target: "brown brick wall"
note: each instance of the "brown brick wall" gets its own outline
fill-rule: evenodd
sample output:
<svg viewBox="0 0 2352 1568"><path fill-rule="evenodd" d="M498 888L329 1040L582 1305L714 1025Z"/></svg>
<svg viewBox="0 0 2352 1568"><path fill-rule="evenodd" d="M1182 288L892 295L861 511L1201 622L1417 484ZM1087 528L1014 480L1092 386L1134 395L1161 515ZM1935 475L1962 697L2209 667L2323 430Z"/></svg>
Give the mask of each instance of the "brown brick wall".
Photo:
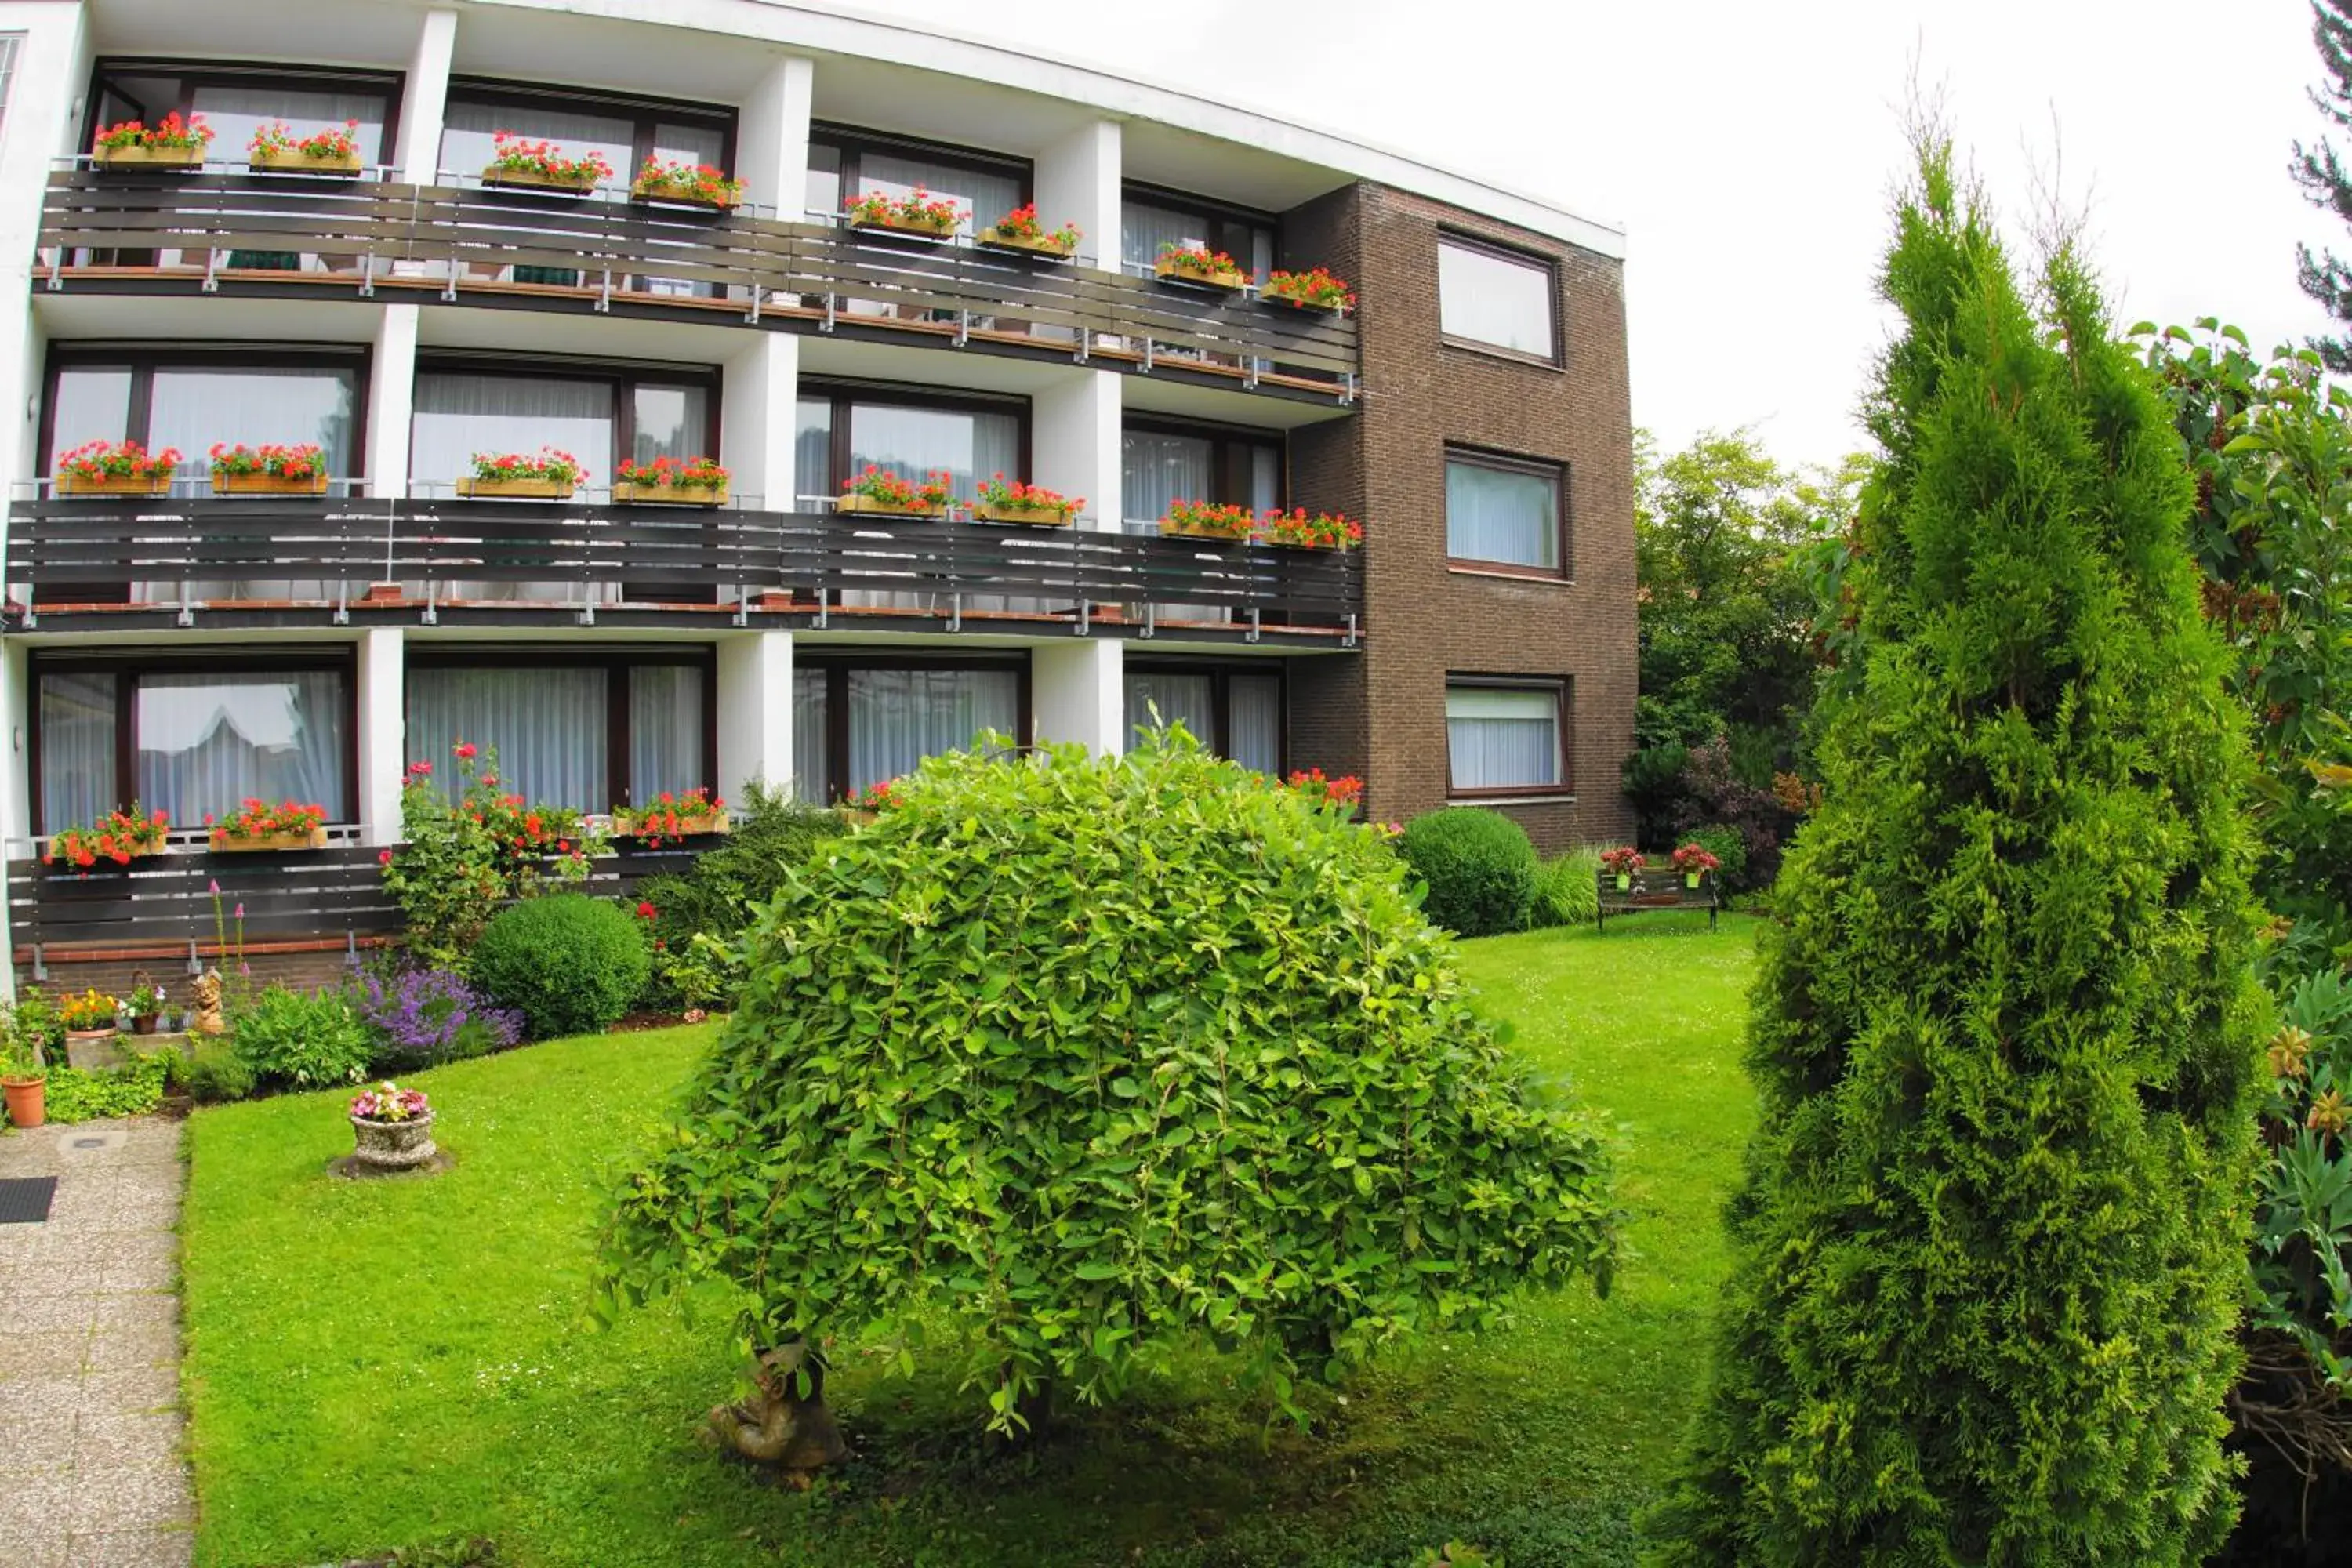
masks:
<svg viewBox="0 0 2352 1568"><path fill-rule="evenodd" d="M111 958L80 961L53 952L46 955L47 980L35 981L29 961L16 965L16 979L19 991L36 987L53 996L90 988L119 997L127 996L142 973L165 989L168 1008L184 1007L194 1004L185 949L170 955L133 960ZM314 952L249 953L246 961L256 988L276 982L303 991L341 985L355 974L341 942Z"/></svg>
<svg viewBox="0 0 2352 1568"><path fill-rule="evenodd" d="M1621 265L1616 261L1399 191L1367 184L1343 189L1284 215L1284 266L1324 264L1355 282L1364 363L1360 414L1294 434L1291 480L1297 504L1345 510L1367 519L1365 650L1360 661L1366 708L1359 724L1314 711L1318 696L1348 697L1346 680L1300 671L1293 676L1293 753L1302 766L1361 755L1370 816L1404 819L1446 804L1444 684L1449 672L1568 678L1573 698L1568 746L1574 799L1505 806L1548 851L1580 841L1630 841L1633 816L1619 786L1620 764L1631 748L1637 676L1630 405ZM1565 464L1569 471L1571 581L1528 582L1450 571L1445 558L1444 456L1452 442ZM1441 226L1556 258L1565 367L1529 365L1441 342L1436 254Z"/></svg>

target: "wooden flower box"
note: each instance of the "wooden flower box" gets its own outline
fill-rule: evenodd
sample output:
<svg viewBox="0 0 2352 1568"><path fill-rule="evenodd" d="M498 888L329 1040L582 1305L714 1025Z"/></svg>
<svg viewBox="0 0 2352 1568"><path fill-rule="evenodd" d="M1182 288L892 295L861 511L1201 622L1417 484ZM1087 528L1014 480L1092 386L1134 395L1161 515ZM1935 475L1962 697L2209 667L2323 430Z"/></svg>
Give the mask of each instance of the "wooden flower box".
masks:
<svg viewBox="0 0 2352 1568"><path fill-rule="evenodd" d="M947 508L943 505L927 506L915 502L904 506L885 502L862 494L845 493L838 499L835 509L837 514L862 514L899 517L937 518L944 516Z"/></svg>
<svg viewBox="0 0 2352 1568"><path fill-rule="evenodd" d="M974 507L972 516L976 522L993 524L1052 528L1072 526L1076 510L1058 509L1026 509L1012 507L993 507L983 504Z"/></svg>
<svg viewBox="0 0 2352 1568"><path fill-rule="evenodd" d="M482 185L550 192L556 195L586 195L597 188L598 181L593 173L568 177L553 176L536 170L511 169L492 165L485 168L481 177Z"/></svg>
<svg viewBox="0 0 2352 1568"><path fill-rule="evenodd" d="M632 186L630 200L638 205L662 204L686 206L720 213L731 212L741 204L741 196L709 197L665 184Z"/></svg>
<svg viewBox="0 0 2352 1568"><path fill-rule="evenodd" d="M851 226L858 231L916 238L929 242L939 242L951 239L957 231L957 225L944 226L909 223L895 219L869 220L859 219L853 222Z"/></svg>
<svg viewBox="0 0 2352 1568"><path fill-rule="evenodd" d="M1340 544L1277 536L1269 534L1261 537L1258 542L1274 548L1295 550L1326 552L1337 551L1342 548Z"/></svg>
<svg viewBox="0 0 2352 1568"><path fill-rule="evenodd" d="M58 496L162 496L168 493L173 475L124 476L106 475L91 477L67 472L55 477L55 493Z"/></svg>
<svg viewBox="0 0 2352 1568"><path fill-rule="evenodd" d="M1253 536L1249 533L1234 533L1188 523L1181 523L1172 519L1162 518L1159 525L1160 535L1167 537L1185 537L1228 544L1245 542Z"/></svg>
<svg viewBox="0 0 2352 1568"><path fill-rule="evenodd" d="M1045 237L1033 238L1004 235L992 226L979 231L975 243L992 248L1027 253L1056 259L1068 259L1075 255L1076 241L1064 245Z"/></svg>
<svg viewBox="0 0 2352 1568"><path fill-rule="evenodd" d="M725 836L731 834L731 817L726 810L720 809L692 816L680 812L676 830L661 830L659 836L665 838ZM646 830L642 825L646 817L637 813L617 810L613 813L613 835L616 837L642 837Z"/></svg>
<svg viewBox="0 0 2352 1568"><path fill-rule="evenodd" d="M329 844L326 828L322 825L305 830L295 830L260 837L241 838L226 836L212 846L215 852L230 853L288 851L324 848Z"/></svg>
<svg viewBox="0 0 2352 1568"><path fill-rule="evenodd" d="M467 499L570 500L577 489L577 479L558 480L541 479L491 479L467 478L457 480L457 495Z"/></svg>
<svg viewBox="0 0 2352 1568"><path fill-rule="evenodd" d="M1204 271L1185 265L1171 258L1162 257L1155 264L1155 275L1161 280L1213 289L1236 293L1248 286L1248 276L1238 268Z"/></svg>
<svg viewBox="0 0 2352 1568"><path fill-rule="evenodd" d="M363 169L358 152L316 157L291 151L268 151L250 153L249 167L254 172L286 172L325 174L357 174Z"/></svg>
<svg viewBox="0 0 2352 1568"><path fill-rule="evenodd" d="M88 868L76 867L61 859L48 864L48 868L55 871L82 874L106 868L114 868L114 862L110 858L101 858L97 865ZM166 846L146 846L133 844L125 850L131 859L143 858L166 853Z"/></svg>
<svg viewBox="0 0 2352 1568"><path fill-rule="evenodd" d="M135 168L192 171L201 169L206 151L201 147L165 147L132 146L111 149L98 149L92 154L95 164L101 169Z"/></svg>
<svg viewBox="0 0 2352 1568"><path fill-rule="evenodd" d="M262 473L233 474L215 469L211 476L212 489L219 495L292 496L313 497L325 495L329 479L323 472L304 479Z"/></svg>
<svg viewBox="0 0 2352 1568"><path fill-rule="evenodd" d="M1346 308L1345 300L1328 303L1280 293L1267 292L1261 290L1256 297L1260 303L1270 306L1336 316L1343 313Z"/></svg>
<svg viewBox="0 0 2352 1568"><path fill-rule="evenodd" d="M616 480L612 487L612 499L614 504L643 504L708 508L718 508L729 500L729 487L725 482L716 487L659 486Z"/></svg>

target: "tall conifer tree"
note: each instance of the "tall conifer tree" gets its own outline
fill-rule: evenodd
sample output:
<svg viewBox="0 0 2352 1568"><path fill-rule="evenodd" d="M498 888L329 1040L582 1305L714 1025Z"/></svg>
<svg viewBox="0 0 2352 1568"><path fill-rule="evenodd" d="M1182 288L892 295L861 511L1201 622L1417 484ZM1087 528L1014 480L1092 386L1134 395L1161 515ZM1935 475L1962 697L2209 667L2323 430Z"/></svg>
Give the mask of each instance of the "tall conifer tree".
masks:
<svg viewBox="0 0 2352 1568"><path fill-rule="evenodd" d="M2312 0L2314 43L2326 75L2326 83L2311 91L2311 100L2331 124L2352 132L2352 0ZM2312 149L2297 142L2290 171L2314 205L2333 212L2339 221L2352 226L2352 171L2345 168L2332 144L2324 138ZM2299 280L2305 292L2323 304L2336 320L2352 323L2352 265L2326 249L2315 255L2308 246L2297 246ZM2332 371L2352 373L2352 339L2337 336L2312 340Z"/></svg>
<svg viewBox="0 0 2352 1568"><path fill-rule="evenodd" d="M1685 1469L1653 1521L1664 1565L2194 1564L2224 1539L2235 1516L2221 1402L2235 1372L2262 1003L2249 971L2255 927L2240 802L2245 745L2182 542L2190 488L2164 409L2110 331L2095 285L2063 247L2045 267L2038 318L1941 138L1927 137L1880 282L1906 327L1882 361L1869 419L1884 455L1856 524L1857 652L1824 700L1823 800L1784 865L1764 939L1748 1052L1764 1110L1728 1219L1736 1247L1709 1389Z"/></svg>

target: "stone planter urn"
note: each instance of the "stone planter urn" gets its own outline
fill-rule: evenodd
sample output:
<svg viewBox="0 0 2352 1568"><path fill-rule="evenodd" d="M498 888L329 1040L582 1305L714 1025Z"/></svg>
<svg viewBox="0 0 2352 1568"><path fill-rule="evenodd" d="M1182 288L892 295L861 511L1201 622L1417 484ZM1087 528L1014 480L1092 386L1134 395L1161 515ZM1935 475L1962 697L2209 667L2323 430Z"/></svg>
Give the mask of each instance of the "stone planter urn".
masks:
<svg viewBox="0 0 2352 1568"><path fill-rule="evenodd" d="M375 1171L404 1171L425 1165L434 1159L438 1150L431 1135L434 1115L430 1112L397 1121L380 1121L355 1115L349 1117L355 1132L356 1145L352 1158L356 1164Z"/></svg>

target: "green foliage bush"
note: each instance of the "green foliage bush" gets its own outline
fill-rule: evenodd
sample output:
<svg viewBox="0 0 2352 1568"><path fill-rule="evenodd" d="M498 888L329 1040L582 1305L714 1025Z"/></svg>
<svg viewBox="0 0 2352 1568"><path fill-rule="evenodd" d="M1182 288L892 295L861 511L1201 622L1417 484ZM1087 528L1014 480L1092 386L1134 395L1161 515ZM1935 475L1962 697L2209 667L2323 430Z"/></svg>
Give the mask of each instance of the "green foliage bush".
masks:
<svg viewBox="0 0 2352 1568"><path fill-rule="evenodd" d="M1727 890L1746 887L1747 848L1745 837L1738 828L1725 825L1712 824L1691 828L1677 837L1675 847L1684 843L1696 843L1717 857L1720 864L1717 873L1722 888Z"/></svg>
<svg viewBox="0 0 2352 1568"><path fill-rule="evenodd" d="M710 1273L743 1288L751 1342L870 1336L913 1360L927 1344L964 1345L996 1427L1015 1426L1031 1394L1060 1384L1088 1402L1111 1398L1182 1340L1204 1340L1245 1354L1253 1384L1285 1408L1299 1374L1337 1375L1395 1340L1482 1323L1507 1291L1611 1269L1617 1229L1606 1143L1596 1118L1541 1103L1473 1010L1448 941L1420 914L1381 831L1216 758L1173 732L1120 760L1061 747L1016 765L961 753L928 761L877 819L793 871L752 929L751 980L729 1028L688 1088L681 1122L626 1180L601 1248L606 1293L635 1300Z"/></svg>
<svg viewBox="0 0 2352 1568"><path fill-rule="evenodd" d="M167 1065L163 1053L137 1057L119 1068L85 1070L64 1067L50 1068L47 1075L45 1119L62 1124L104 1118L150 1114L160 1106L167 1077Z"/></svg>
<svg viewBox="0 0 2352 1568"><path fill-rule="evenodd" d="M543 1038L599 1031L620 1019L645 988L650 968L647 941L635 918L614 904L574 893L530 899L502 910L485 929L471 955L471 975L499 1005L521 1013L530 1037Z"/></svg>
<svg viewBox="0 0 2352 1568"><path fill-rule="evenodd" d="M730 836L697 857L690 871L646 879L637 897L656 909L651 933L662 945L655 977L656 1001L668 1005L704 1005L725 1002L724 990L735 978L694 939L699 934L732 943L750 926L752 908L774 897L790 867L802 864L825 842L845 830L838 813L798 802L784 791L754 783L740 803ZM697 966L709 971L708 980L696 972Z"/></svg>
<svg viewBox="0 0 2352 1568"><path fill-rule="evenodd" d="M362 1081L369 1064L372 1045L347 996L337 991L306 993L272 983L246 1006L237 1009L231 1022L231 1037L236 1054L258 1080L278 1088L313 1089Z"/></svg>
<svg viewBox="0 0 2352 1568"><path fill-rule="evenodd" d="M402 793L403 844L384 865L384 885L404 910L404 953L413 963L459 968L498 910L515 900L530 898L546 887L578 883L585 879L591 857L602 851L606 843L572 807L532 804L503 788L494 749L478 755L476 746L460 742L444 764L458 786L453 795L436 782L429 760L411 763Z"/></svg>
<svg viewBox="0 0 2352 1568"><path fill-rule="evenodd" d="M1824 800L1799 833L1762 929L1748 1054L1762 1104L1730 1218L1733 1246L1712 1381L1687 1467L1656 1519L1665 1568L1922 1563L2194 1564L2222 1544L2236 1511L2223 1402L2236 1375L2263 1001L2254 984L2242 719L2222 689L2228 659L2203 626L2182 536L2191 489L2147 376L2117 346L2082 263L2062 247L2042 268L2046 320L2029 311L1987 219L1952 176L1948 145L1928 147L1881 278L1907 330L1885 353L1868 417L1886 455L1864 499L1853 568L1855 634L1818 715Z"/></svg>
<svg viewBox="0 0 2352 1568"><path fill-rule="evenodd" d="M1467 938L1525 930L1539 865L1532 842L1518 824L1496 812L1475 807L1451 807L1430 813L1411 821L1396 842L1398 850L1427 889L1423 910L1433 923Z"/></svg>
<svg viewBox="0 0 2352 1568"><path fill-rule="evenodd" d="M215 1103L242 1100L253 1094L258 1082L253 1068L226 1041L199 1044L176 1072L187 1093L198 1103Z"/></svg>
<svg viewBox="0 0 2352 1568"><path fill-rule="evenodd" d="M1601 851L1587 846L1566 853L1539 868L1530 909L1530 929L1585 924L1593 921L1598 912L1598 879Z"/></svg>

